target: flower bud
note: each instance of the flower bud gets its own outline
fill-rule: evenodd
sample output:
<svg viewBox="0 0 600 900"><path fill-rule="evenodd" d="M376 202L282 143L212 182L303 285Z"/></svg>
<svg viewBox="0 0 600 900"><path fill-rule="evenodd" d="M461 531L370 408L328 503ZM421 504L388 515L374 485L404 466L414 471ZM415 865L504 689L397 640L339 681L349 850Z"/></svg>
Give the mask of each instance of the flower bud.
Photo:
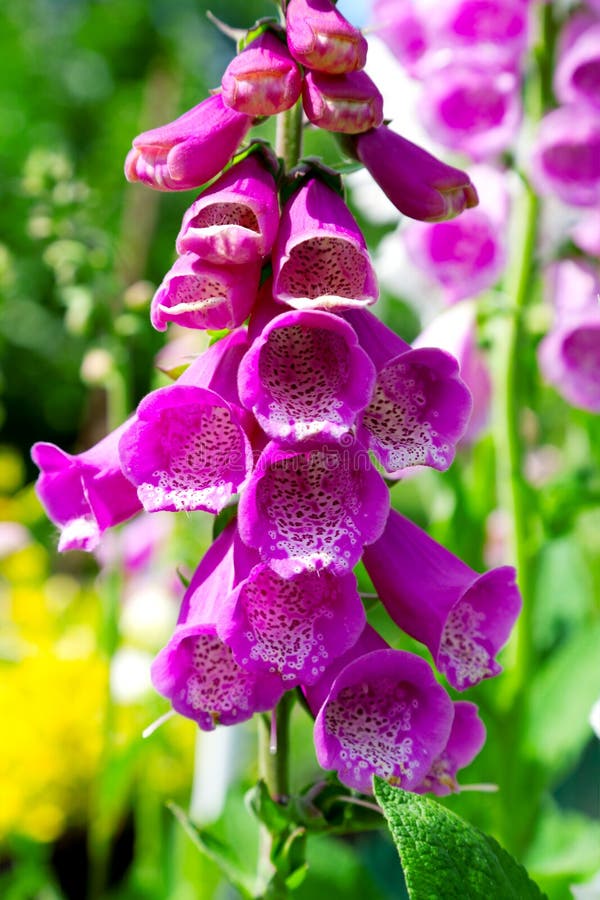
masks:
<svg viewBox="0 0 600 900"><path fill-rule="evenodd" d="M339 12L330 0L289 0L286 13L288 46L293 57L307 68L334 74L340 74L362 69L366 63L367 42L358 29L351 25Z"/></svg>
<svg viewBox="0 0 600 900"><path fill-rule="evenodd" d="M339 76L310 71L306 73L302 91L304 110L309 120L315 125L326 130L353 134L363 132L380 125L383 120L383 98L373 81L362 71L354 72Z"/></svg>
<svg viewBox="0 0 600 900"><path fill-rule="evenodd" d="M301 89L301 75L298 67L290 55L285 45L273 33L266 31L253 41L239 54L234 58L225 71L222 81L222 97L225 105L238 112L253 116L268 116L277 114L292 107L299 97Z"/></svg>
<svg viewBox="0 0 600 900"><path fill-rule="evenodd" d="M128 181L133 182L140 181L156 189L166 191L191 189L204 184L220 172L229 161L252 124L252 119L225 106L219 94L208 98L169 124L142 133L134 139L132 149L125 160L125 174Z"/></svg>
<svg viewBox="0 0 600 900"><path fill-rule="evenodd" d="M466 172L445 164L419 146L398 135L385 125L352 138L352 146L357 157L369 171L383 191L400 212L414 219L432 222L441 221L452 218L468 208L476 206L478 202L477 193Z"/></svg>

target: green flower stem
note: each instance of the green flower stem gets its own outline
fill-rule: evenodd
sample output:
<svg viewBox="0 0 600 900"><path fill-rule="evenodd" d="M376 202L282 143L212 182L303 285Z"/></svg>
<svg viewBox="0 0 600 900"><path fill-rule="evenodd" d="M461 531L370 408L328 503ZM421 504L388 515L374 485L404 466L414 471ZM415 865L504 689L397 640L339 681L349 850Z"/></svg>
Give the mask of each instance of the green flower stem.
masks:
<svg viewBox="0 0 600 900"><path fill-rule="evenodd" d="M278 115L277 120L275 144L276 155L283 160L285 170L287 171L297 165L302 153L302 119L303 111L301 98L292 108Z"/></svg>
<svg viewBox="0 0 600 900"><path fill-rule="evenodd" d="M509 295L514 303L506 341L504 394L502 398L504 418L504 459L501 463L507 477L509 505L512 517L513 552L519 585L523 599L523 608L517 623L513 647L514 655L507 678L513 703L499 722L503 736L504 752L502 827L502 841L517 857L522 857L532 839L541 799L535 767L524 762L519 767L513 764L515 750L519 745L528 713L528 688L538 664L534 635L535 565L540 543L540 526L535 494L524 475L526 448L522 433L523 413L526 408L528 374L527 367L532 353L527 328L527 311L537 274L536 251L540 213L540 200L527 180L523 178L524 189L521 231L516 245L521 247L514 285L509 285ZM541 118L552 103L552 66L557 26L552 5L547 3L541 13L541 39L536 51L537 81L532 99L536 115Z"/></svg>
<svg viewBox="0 0 600 900"><path fill-rule="evenodd" d="M294 693L287 692L270 715L266 714L259 717L259 775L264 781L273 800L283 803L287 800L289 793L289 737L290 715L294 702ZM258 877L261 888L259 896L264 896L272 900L285 900L288 894L284 879L277 877L277 872L272 860L272 851L279 837L268 829L266 825L261 824L259 839L259 856Z"/></svg>
<svg viewBox="0 0 600 900"><path fill-rule="evenodd" d="M533 519L535 511L531 496L532 492L524 477L525 449L522 434L523 392L527 378L524 371L525 351L528 339L525 318L528 301L531 294L535 268L534 259L539 213L539 199L527 184L526 189L521 261L514 299L515 304L506 345L505 416L508 484L513 526L513 551L517 569L519 585L523 599L523 608L517 624L516 635L516 658L517 680L520 687L529 677L533 663L532 631L531 624L533 598L532 593L532 565L535 553L536 535Z"/></svg>

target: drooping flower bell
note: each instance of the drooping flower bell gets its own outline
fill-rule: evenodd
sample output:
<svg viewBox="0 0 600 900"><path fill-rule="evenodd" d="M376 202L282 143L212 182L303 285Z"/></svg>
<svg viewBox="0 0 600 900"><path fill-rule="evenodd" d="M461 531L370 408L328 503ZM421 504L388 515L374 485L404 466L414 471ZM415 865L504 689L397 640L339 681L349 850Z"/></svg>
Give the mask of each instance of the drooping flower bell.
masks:
<svg viewBox="0 0 600 900"><path fill-rule="evenodd" d="M68 454L53 444L38 442L32 447L32 459L40 469L40 475L36 484L36 491L50 520L61 529L58 547L59 551L76 550L92 551L98 544L102 533L108 528L125 521L142 508L135 489L122 472L118 452L119 439L130 424L126 422L87 451L76 455Z"/></svg>
<svg viewBox="0 0 600 900"><path fill-rule="evenodd" d="M499 673L501 668L494 656L505 645L521 607L521 597L515 582L515 569L508 566L499 567L481 575L474 571L406 518L392 509L382 538L365 548L363 560L380 599L391 617L399 627L428 647L439 671L443 672L452 686L458 690L463 690Z"/></svg>
<svg viewBox="0 0 600 900"><path fill-rule="evenodd" d="M552 110L541 121L536 139L531 162L531 178L542 193L555 193L565 203L585 207L596 206L600 200L600 118L595 110L583 105L569 105Z"/></svg>
<svg viewBox="0 0 600 900"><path fill-rule="evenodd" d="M231 522L211 546L201 561L184 596L177 625L172 637L156 658L152 666L151 675L156 690L170 700L175 711L195 721L203 731L213 730L217 724L229 725L248 720L256 712L266 711L274 707L284 691L284 684L279 675L263 671L256 673L243 670L235 660L231 650L217 635L216 622L220 606L228 595L248 574L257 560L256 555L240 541L235 522Z"/></svg>
<svg viewBox="0 0 600 900"><path fill-rule="evenodd" d="M384 641L367 627L363 636L343 658L344 668L338 660L315 687L305 691L309 705L316 715L314 737L317 759L324 769L334 769L343 783L362 792L371 793L373 775L377 775L402 788L411 790L423 780L447 744L453 720L453 704L445 690L436 682L433 672L425 660L407 652L388 648ZM324 688L328 691L321 700Z"/></svg>
<svg viewBox="0 0 600 900"><path fill-rule="evenodd" d="M153 188L166 191L194 189L207 182L220 172L230 160L238 146L252 125L252 117L225 107L220 93L209 97L171 123L142 133L135 138L125 163L125 174L128 181L140 181Z"/></svg>
<svg viewBox="0 0 600 900"><path fill-rule="evenodd" d="M306 572L283 578L265 564L258 564L235 590L223 598L217 621L218 634L232 650L235 659L244 669L258 675L262 672L278 672L288 688L299 684L310 685L319 679L334 660L344 653L356 642L365 625L365 615L354 574L349 573L340 577L326 571Z"/></svg>
<svg viewBox="0 0 600 900"><path fill-rule="evenodd" d="M266 446L240 499L239 512L239 529L243 540L259 550L262 559L284 578L300 572L327 569L337 575L346 575L358 561L364 544L374 541L382 534L389 510L389 494L384 481L370 462L367 451L351 439L340 443L322 441L316 448L298 452L287 451L273 441Z"/></svg>
<svg viewBox="0 0 600 900"><path fill-rule="evenodd" d="M330 0L288 0L286 11L287 35L288 46L293 57L306 68L334 74L340 74L361 69L365 66L367 51L367 42L358 29L349 23Z"/></svg>
<svg viewBox="0 0 600 900"><path fill-rule="evenodd" d="M429 222L443 221L460 214L463 210L476 206L478 201L477 193L466 172L447 165L417 145L407 140L386 126L382 125L376 129L348 138L356 156L360 160L389 199L400 212L412 218Z"/></svg>
<svg viewBox="0 0 600 900"><path fill-rule="evenodd" d="M343 75L332 75L315 71L308 71L305 76L302 89L303 105L307 117L312 124L329 131L353 134L363 132L381 125L383 121L383 98L373 81L362 71L354 72Z"/></svg>
<svg viewBox="0 0 600 900"><path fill-rule="evenodd" d="M239 327L249 315L255 301L259 283L261 265L259 261L238 265L217 265L203 260L194 253L185 253L177 259L165 276L151 303L150 318L155 330L166 331L169 320L188 328L221 330Z"/></svg>
<svg viewBox="0 0 600 900"><path fill-rule="evenodd" d="M274 317L264 328L242 361L239 371L239 386L242 403L253 412L264 431L274 440L286 445L321 437L327 440L339 440L352 428L358 414L370 400L375 377L374 368L366 353L359 347L355 332L341 317L322 311L294 310Z"/></svg>
<svg viewBox="0 0 600 900"><path fill-rule="evenodd" d="M461 438L466 428L471 410L470 393L459 375L458 363L448 352L435 348L412 348L367 310L346 311L345 316L357 333L360 344L374 363L377 374L373 394L360 419L359 437L374 453L388 474L392 476L399 470L411 465L428 465L441 470L448 468L454 458L456 442Z"/></svg>
<svg viewBox="0 0 600 900"><path fill-rule="evenodd" d="M222 78L222 98L226 106L239 112L255 117L275 115L292 107L300 96L302 80L299 67L289 53L285 44L268 29L248 44L229 64Z"/></svg>
<svg viewBox="0 0 600 900"><path fill-rule="evenodd" d="M282 211L281 222L273 254L273 295L276 300L298 309L341 309L364 306L375 302L378 296L377 282L363 235L341 196L318 178L312 177L289 198Z"/></svg>
<svg viewBox="0 0 600 900"><path fill-rule="evenodd" d="M461 790L456 777L458 770L467 766L481 750L486 738L486 729L478 714L478 709L475 704L464 701L458 701L453 704L454 714L450 735L445 747L433 763L425 778L412 789L417 793L431 792L440 797Z"/></svg>
<svg viewBox="0 0 600 900"><path fill-rule="evenodd" d="M244 332L233 332L197 359L175 383L152 392L141 401L134 420L121 437L119 451L124 473L137 487L139 497L147 512L161 510L203 510L213 513L219 513L242 487L249 475L253 464L252 448L245 428L244 416L236 401L235 369L247 346ZM220 387L224 394L214 391Z"/></svg>
<svg viewBox="0 0 600 900"><path fill-rule="evenodd" d="M184 215L176 246L178 254L193 253L207 262L222 265L229 263L238 265L257 261L269 255L275 239L279 222L279 210L275 181L272 175L260 161L257 153L253 153L229 169L194 201Z"/></svg>

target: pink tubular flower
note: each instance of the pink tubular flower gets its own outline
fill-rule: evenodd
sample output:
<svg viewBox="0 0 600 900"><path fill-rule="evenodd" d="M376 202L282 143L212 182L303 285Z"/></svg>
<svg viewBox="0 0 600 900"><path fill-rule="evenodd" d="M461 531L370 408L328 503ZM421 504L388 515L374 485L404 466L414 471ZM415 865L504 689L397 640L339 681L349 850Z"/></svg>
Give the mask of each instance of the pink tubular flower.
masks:
<svg viewBox="0 0 600 900"><path fill-rule="evenodd" d="M358 656L347 664L336 676L316 717L314 735L317 758L323 768L336 770L340 781L352 788L367 793L372 792L372 776L377 775L402 788L411 790L422 781L447 743L453 718L453 704L446 692L436 681L430 666L421 658L401 650L378 649Z"/></svg>
<svg viewBox="0 0 600 900"><path fill-rule="evenodd" d="M278 201L275 180L254 153L233 166L195 200L184 215L176 246L179 254L193 253L208 262L223 265L227 263L242 264L256 261L270 255L279 223Z"/></svg>
<svg viewBox="0 0 600 900"><path fill-rule="evenodd" d="M528 34L528 3L521 0L447 0L442 6L430 0L375 0L373 7L373 27L412 76L418 77L435 54L479 53L489 66L495 68L517 68L527 44Z"/></svg>
<svg viewBox="0 0 600 900"><path fill-rule="evenodd" d="M246 346L244 332L233 332L197 359L176 383L150 393L139 405L135 419L122 435L119 450L124 473L137 487L139 498L147 512L201 509L213 513L219 513L241 488L250 473L253 463L251 446L244 428L244 416L235 404L237 394L234 373ZM220 388L231 402L211 388Z"/></svg>
<svg viewBox="0 0 600 900"><path fill-rule="evenodd" d="M477 193L468 176L465 172L445 164L421 148L383 125L351 139L357 157L368 170L383 191L400 212L412 218L429 222L443 221L459 214L464 210L478 205Z"/></svg>
<svg viewBox="0 0 600 900"><path fill-rule="evenodd" d="M266 446L240 499L239 512L239 529L243 540L260 551L261 556L280 576L289 577L300 572L327 569L338 576L347 574L360 558L363 544L376 540L382 533L389 510L389 494L383 480L372 465L365 450L351 443L346 447L336 443L323 443L317 448L298 453L284 450L272 442Z"/></svg>
<svg viewBox="0 0 600 900"><path fill-rule="evenodd" d="M471 393L473 405L467 428L461 440L465 442L473 442L486 426L489 416L492 386L490 374L483 355L477 348L476 339L476 310L473 302L463 301L454 305L437 316L418 337L413 343L413 347L437 347L450 353L458 360L461 378Z"/></svg>
<svg viewBox="0 0 600 900"><path fill-rule="evenodd" d="M299 98L301 89L301 76L299 68L288 52L285 44L269 31L265 31L236 56L228 66L222 80L222 96L224 104L238 112L257 117L275 115L292 107Z"/></svg>
<svg viewBox="0 0 600 900"><path fill-rule="evenodd" d="M435 760L422 782L412 789L418 793L432 792L440 797L461 790L456 778L458 770L467 766L479 752L485 742L486 734L485 727L478 715L478 709L475 704L464 701L458 701L453 704L454 708L454 715L451 732L445 747Z"/></svg>
<svg viewBox="0 0 600 900"><path fill-rule="evenodd" d="M364 562L378 594L388 613L398 626L428 647L439 671L443 672L452 686L458 690L463 690L502 671L494 656L505 645L521 607L521 597L515 582L515 569L504 566L479 575L406 518L392 509L382 537L364 550Z"/></svg>
<svg viewBox="0 0 600 900"><path fill-rule="evenodd" d="M252 118L225 107L220 94L209 97L171 123L143 133L136 137L125 163L125 174L128 181L140 181L155 189L167 191L193 189L207 182L220 172L229 161L252 124Z"/></svg>
<svg viewBox="0 0 600 900"><path fill-rule="evenodd" d="M288 0L286 13L288 47L293 57L306 68L334 74L340 74L361 69L365 66L367 51L367 42L358 29L349 23L330 0Z"/></svg>
<svg viewBox="0 0 600 900"><path fill-rule="evenodd" d="M365 625L365 614L357 589L356 579L352 573L340 577L327 572L305 572L284 579L268 566L258 564L236 590L223 599L217 623L218 634L231 648L235 659L245 670L258 674L262 672L278 672L288 688L298 684L310 685L320 678L328 666L356 642Z"/></svg>
<svg viewBox="0 0 600 900"><path fill-rule="evenodd" d="M126 422L87 451L77 455L70 455L53 444L39 442L32 447L32 459L40 469L40 475L36 484L36 491L50 520L61 529L58 547L59 551L74 550L92 551L98 544L102 533L108 528L125 521L142 508L134 488L122 472L117 451L119 440L131 422Z"/></svg>
<svg viewBox="0 0 600 900"><path fill-rule="evenodd" d="M585 29L561 55L554 76L554 88L557 98L564 104L585 103L598 110L600 109L600 21Z"/></svg>
<svg viewBox="0 0 600 900"><path fill-rule="evenodd" d="M229 524L209 549L201 561L185 594L177 626L171 639L156 658L152 666L152 681L157 691L168 698L177 712L196 721L202 730L213 730L217 724L229 725L248 720L254 713L271 709L281 697L284 687L280 676L266 672L254 673L245 671L237 664L229 647L218 637L215 625L220 604L248 574L257 558L239 539L234 522Z"/></svg>
<svg viewBox="0 0 600 900"><path fill-rule="evenodd" d="M430 68L423 82L421 102L419 108L423 124L432 138L447 147L467 154L476 161L489 158L505 150L513 140L521 120L521 110L518 79L512 72L491 69L486 64L476 59L472 61L454 62Z"/></svg>
<svg viewBox="0 0 600 900"><path fill-rule="evenodd" d="M598 300L600 289L600 279L597 272L592 268L570 260L565 260L551 266L552 291L556 317L553 327L540 344L538 350L539 365L544 377L569 404L596 413L600 412L600 307Z"/></svg>
<svg viewBox="0 0 600 900"><path fill-rule="evenodd" d="M221 330L240 326L249 315L255 301L259 282L261 265L259 261L240 265L221 266L206 262L193 253L187 253L177 258L153 297L150 315L152 324L158 331L165 331L170 320L188 328Z"/></svg>
<svg viewBox="0 0 600 900"><path fill-rule="evenodd" d="M529 12L527 0L462 0L448 0L441 9L433 27L434 39L436 46L468 51L474 50L480 51L488 66L496 68L500 66L516 67L527 45Z"/></svg>
<svg viewBox="0 0 600 900"><path fill-rule="evenodd" d="M364 239L357 224L342 198L318 178L311 178L294 193L283 208L280 227L273 254L273 296L278 301L299 309L341 309L364 306L375 302L378 296L377 282Z"/></svg>
<svg viewBox="0 0 600 900"><path fill-rule="evenodd" d="M360 71L337 76L318 72L309 72L305 76L302 92L304 110L309 121L316 126L330 131L353 134L363 132L383 124L383 99L375 84L364 71Z"/></svg>
<svg viewBox="0 0 600 900"><path fill-rule="evenodd" d="M600 200L600 118L595 111L586 106L563 106L548 113L541 121L535 145L531 166L531 177L543 193L554 193L565 202L577 206L589 207L597 205Z"/></svg>
<svg viewBox="0 0 600 900"><path fill-rule="evenodd" d="M458 363L450 354L436 348L413 349L368 311L348 311L345 316L357 333L361 345L373 361L377 374L373 394L362 415L359 434L377 457L387 473L393 476L403 467L421 464L444 470L450 465L454 457L456 443L464 433L471 410L470 393L459 376Z"/></svg>
<svg viewBox="0 0 600 900"><path fill-rule="evenodd" d="M239 372L239 384L242 403L254 413L260 425L270 438L287 445L318 437L330 440L342 439L353 426L358 413L368 402L371 396L375 375L374 368L367 355L359 346L353 329L337 315L321 311L293 311L276 316L268 323L243 359Z"/></svg>

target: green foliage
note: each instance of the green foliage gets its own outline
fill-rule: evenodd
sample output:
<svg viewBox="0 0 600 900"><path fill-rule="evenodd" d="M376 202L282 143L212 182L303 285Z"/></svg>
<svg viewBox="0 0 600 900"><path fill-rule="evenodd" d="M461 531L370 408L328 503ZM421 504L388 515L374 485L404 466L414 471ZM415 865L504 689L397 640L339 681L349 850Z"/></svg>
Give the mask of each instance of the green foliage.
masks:
<svg viewBox="0 0 600 900"><path fill-rule="evenodd" d="M400 856L411 900L488 900L493 897L499 900L539 900L544 896L519 864L492 839L431 799L392 787L385 780L375 777L374 782L375 795L384 812Z"/></svg>

